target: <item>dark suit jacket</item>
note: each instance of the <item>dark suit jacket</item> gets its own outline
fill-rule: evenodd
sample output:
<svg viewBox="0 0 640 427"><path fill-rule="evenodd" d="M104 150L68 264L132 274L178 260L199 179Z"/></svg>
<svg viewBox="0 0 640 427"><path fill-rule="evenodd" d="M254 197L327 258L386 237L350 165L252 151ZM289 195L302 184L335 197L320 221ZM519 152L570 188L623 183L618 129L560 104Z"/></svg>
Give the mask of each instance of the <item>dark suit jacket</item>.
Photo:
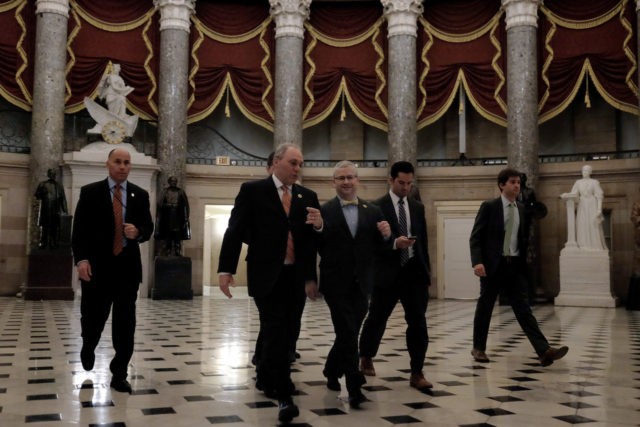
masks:
<svg viewBox="0 0 640 427"><path fill-rule="evenodd" d="M430 285L430 262L428 250L427 230L424 205L418 201L412 198L407 198L409 210L411 226L410 234L417 238L413 246L414 256L416 259L418 267L415 275L413 275L415 284L423 284ZM395 285L395 279L398 275L401 267L400 262L400 251L394 250L391 245L382 255L376 264L377 275L376 286L388 287ZM388 193L374 202L382 211L384 217L390 224L393 236L395 238L400 235L398 227L398 218L390 194Z"/></svg>
<svg viewBox="0 0 640 427"><path fill-rule="evenodd" d="M113 208L108 179L82 186L73 221L72 242L73 257L76 263L82 260L88 260L91 266L93 277L99 280L113 267L110 260L113 256L114 224ZM123 277L136 283L142 282L142 269L139 246L140 243L148 240L152 234L154 225L151 216L148 192L127 180L126 216L124 222L134 224L138 229L140 234L137 240L127 240L127 249L120 255L126 257L126 271L122 273Z"/></svg>
<svg viewBox="0 0 640 427"><path fill-rule="evenodd" d="M472 266L479 264L484 264L487 276L494 275L501 261L505 231L503 206L501 196L495 199L486 201L482 203L477 215L475 221L470 237L470 249ZM517 202L520 222L518 230L518 248L522 259L526 255L527 245L527 226L525 222L524 207L520 202Z"/></svg>
<svg viewBox="0 0 640 427"><path fill-rule="evenodd" d="M307 280L317 281L316 266L317 237L312 225L305 224L307 212L306 207L320 208L316 192L296 184L292 185L292 199L289 217L286 216L279 194L272 177L260 180L247 182L242 185L236 198L227 229L224 236L221 249L218 272L224 272L235 274L243 241L248 244L247 263L248 295L255 297L264 297L270 293L284 265L288 233L290 229L294 241L295 257L296 281L302 287Z"/></svg>
<svg viewBox="0 0 640 427"><path fill-rule="evenodd" d="M386 243L377 228L377 222L384 220L383 216L379 208L358 198L358 225L355 237L352 236L346 221L339 198L335 197L322 205L323 228L319 241L319 251L321 256L320 267L320 292L325 295L336 295L347 291L353 279L357 280L364 294L367 295L371 293L374 277L374 265L375 253L384 247L392 245L391 239Z"/></svg>

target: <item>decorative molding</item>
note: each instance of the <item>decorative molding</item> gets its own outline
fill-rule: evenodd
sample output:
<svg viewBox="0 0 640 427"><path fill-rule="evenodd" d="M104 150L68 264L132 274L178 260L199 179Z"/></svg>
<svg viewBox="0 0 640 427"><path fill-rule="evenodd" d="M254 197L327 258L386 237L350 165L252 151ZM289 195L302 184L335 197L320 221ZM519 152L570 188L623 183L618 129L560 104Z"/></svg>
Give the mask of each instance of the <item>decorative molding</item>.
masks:
<svg viewBox="0 0 640 427"><path fill-rule="evenodd" d="M69 15L69 0L36 0L36 15L46 13L52 13L61 15L68 19Z"/></svg>
<svg viewBox="0 0 640 427"><path fill-rule="evenodd" d="M383 14L387 21L388 33L388 38L400 35L405 35L417 37L417 18L423 14L423 0L381 0L384 10Z"/></svg>
<svg viewBox="0 0 640 427"><path fill-rule="evenodd" d="M537 28L538 10L541 0L502 0L502 6L505 12L506 31L513 27L520 26L529 26Z"/></svg>
<svg viewBox="0 0 640 427"><path fill-rule="evenodd" d="M275 38L286 37L295 37L303 39L304 35L304 23L308 18L310 14L310 10L311 0L269 0L270 6L270 15L274 18L276 26Z"/></svg>
<svg viewBox="0 0 640 427"><path fill-rule="evenodd" d="M195 0L154 0L154 6L160 10L160 31L171 29L183 30L189 33L191 24L190 17L195 11Z"/></svg>

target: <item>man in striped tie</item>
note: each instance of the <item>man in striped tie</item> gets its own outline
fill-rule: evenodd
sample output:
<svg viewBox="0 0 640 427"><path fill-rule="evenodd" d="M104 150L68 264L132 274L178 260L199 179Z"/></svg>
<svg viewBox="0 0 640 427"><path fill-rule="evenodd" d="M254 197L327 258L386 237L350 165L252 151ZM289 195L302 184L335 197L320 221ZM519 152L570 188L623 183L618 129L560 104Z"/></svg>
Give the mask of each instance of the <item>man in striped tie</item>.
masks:
<svg viewBox="0 0 640 427"><path fill-rule="evenodd" d="M477 214L470 238L470 252L474 274L480 278L480 294L477 304L474 321L472 356L476 362L486 363L490 361L485 351L492 312L497 297L500 292L505 292L516 318L536 352L542 366L547 366L566 355L568 347L564 346L557 348L551 347L541 331L529 305L527 288L525 259L528 242L528 226L525 222L524 206L515 200L520 192L521 173L508 167L499 173L497 181L501 194L498 198L483 202Z"/></svg>

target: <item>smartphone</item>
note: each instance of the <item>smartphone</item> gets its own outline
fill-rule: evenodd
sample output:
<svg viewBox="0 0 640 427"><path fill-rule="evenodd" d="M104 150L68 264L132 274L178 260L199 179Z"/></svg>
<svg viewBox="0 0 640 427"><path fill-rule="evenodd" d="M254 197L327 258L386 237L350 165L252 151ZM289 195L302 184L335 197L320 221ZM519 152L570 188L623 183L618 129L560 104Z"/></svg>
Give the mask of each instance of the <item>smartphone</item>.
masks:
<svg viewBox="0 0 640 427"><path fill-rule="evenodd" d="M410 235L406 237L410 240L414 240L414 241L418 238L415 236Z"/></svg>

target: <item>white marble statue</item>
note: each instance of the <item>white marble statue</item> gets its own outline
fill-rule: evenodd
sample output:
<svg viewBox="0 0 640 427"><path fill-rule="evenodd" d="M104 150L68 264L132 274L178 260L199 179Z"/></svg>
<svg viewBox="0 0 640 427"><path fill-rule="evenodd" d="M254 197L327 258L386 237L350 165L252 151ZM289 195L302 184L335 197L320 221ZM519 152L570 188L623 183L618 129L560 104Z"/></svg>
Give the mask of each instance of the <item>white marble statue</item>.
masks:
<svg viewBox="0 0 640 427"><path fill-rule="evenodd" d="M604 237L602 225L603 219L602 209L604 194L598 180L591 178L592 168L588 165L582 166L582 178L576 181L570 193L576 196L577 209L576 210L576 239L578 248L584 250L607 250Z"/></svg>
<svg viewBox="0 0 640 427"><path fill-rule="evenodd" d="M132 92L134 88L126 85L120 74L120 64L113 64L110 72L104 75L99 85L99 89L98 98L103 99L109 108L105 108L89 98L85 98L84 102L87 109L92 118L96 121L96 125L87 131L90 134L101 134L106 142L115 143L119 143L126 137L131 137L133 134L137 125L138 115L128 115L126 111L126 96Z"/></svg>

